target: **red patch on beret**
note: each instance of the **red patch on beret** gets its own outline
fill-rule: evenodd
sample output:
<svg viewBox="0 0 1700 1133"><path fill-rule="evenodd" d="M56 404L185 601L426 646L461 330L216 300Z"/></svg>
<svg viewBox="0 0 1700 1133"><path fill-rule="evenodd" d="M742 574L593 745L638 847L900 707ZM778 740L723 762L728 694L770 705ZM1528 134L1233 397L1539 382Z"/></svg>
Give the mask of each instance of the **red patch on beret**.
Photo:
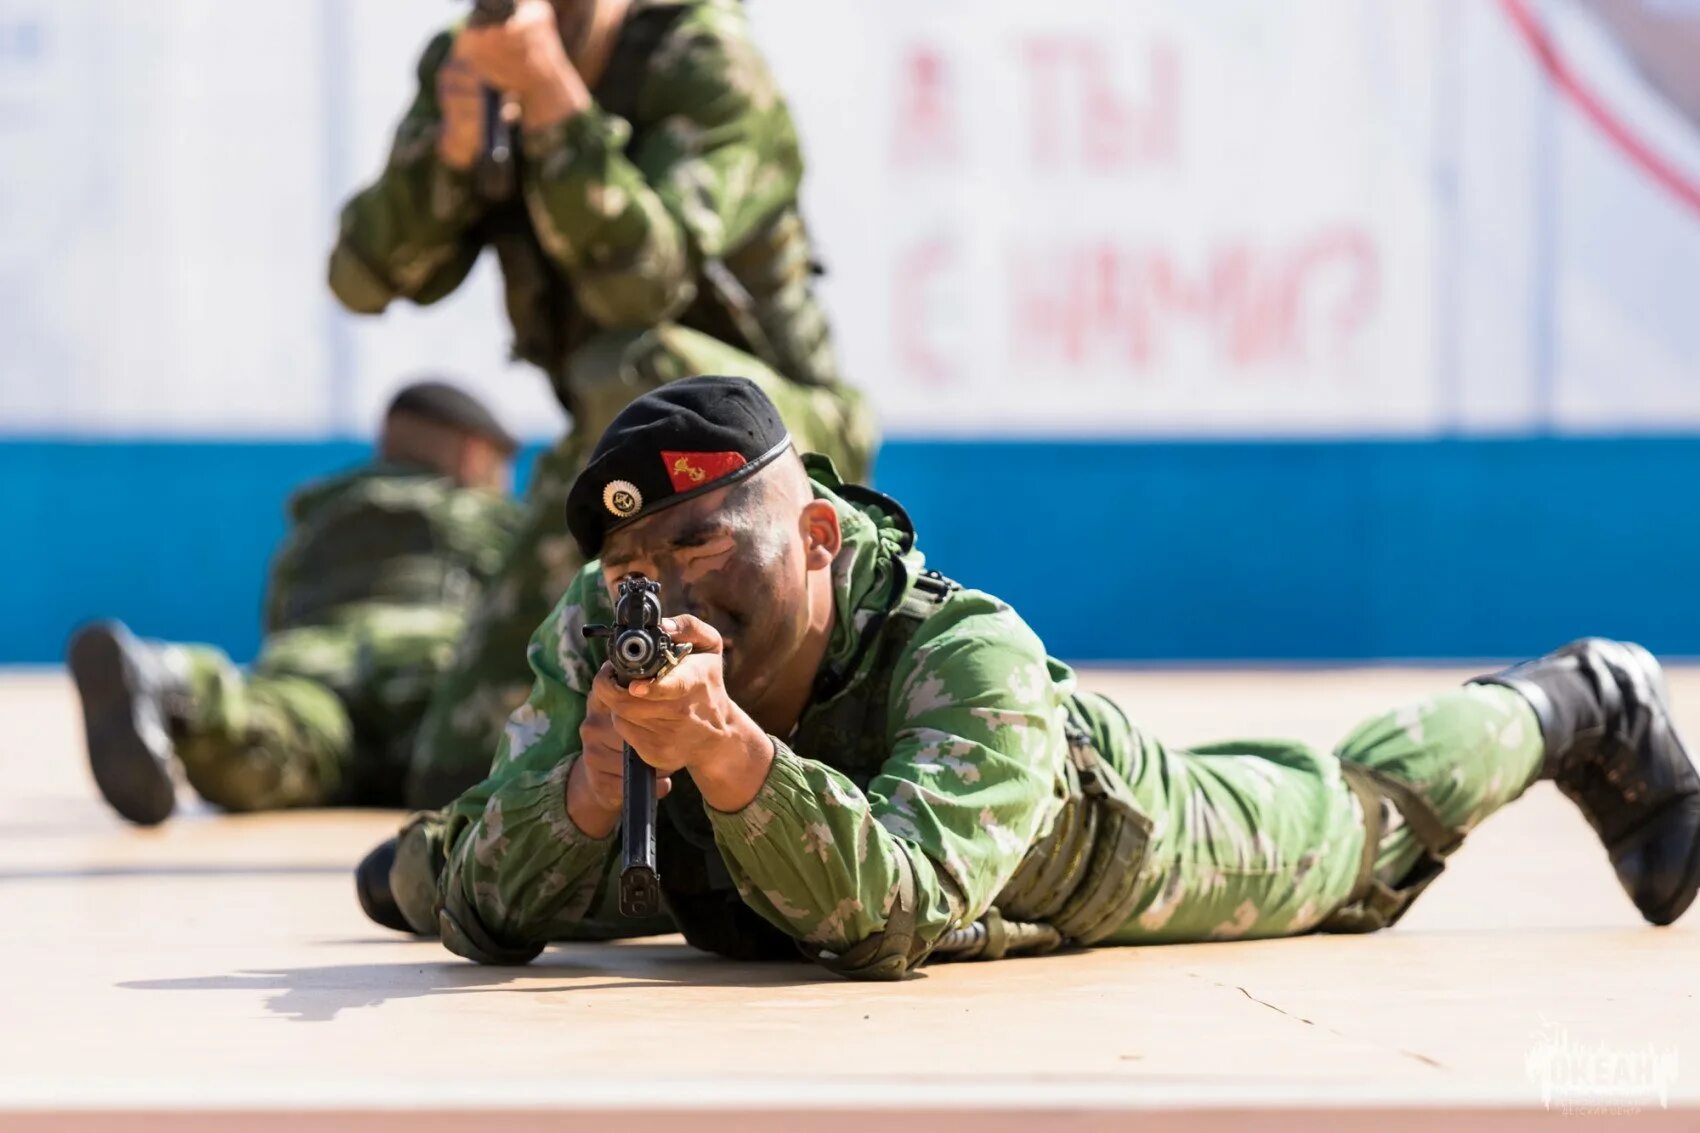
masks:
<svg viewBox="0 0 1700 1133"><path fill-rule="evenodd" d="M722 478L747 464L746 458L738 452L675 452L663 451L661 454L670 480L676 492L690 491Z"/></svg>

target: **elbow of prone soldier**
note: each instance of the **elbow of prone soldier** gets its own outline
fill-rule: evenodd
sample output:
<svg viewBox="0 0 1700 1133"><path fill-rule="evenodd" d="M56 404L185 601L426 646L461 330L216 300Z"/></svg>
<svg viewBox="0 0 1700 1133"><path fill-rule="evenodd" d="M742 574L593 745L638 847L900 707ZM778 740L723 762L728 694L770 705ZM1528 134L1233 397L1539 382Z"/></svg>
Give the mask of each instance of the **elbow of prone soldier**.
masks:
<svg viewBox="0 0 1700 1133"><path fill-rule="evenodd" d="M869 982L886 982L909 978L920 960L906 951L893 948L882 932L860 941L841 953L800 945L807 956L818 965L846 979Z"/></svg>
<svg viewBox="0 0 1700 1133"><path fill-rule="evenodd" d="M544 948L542 944L508 945L498 940L490 933L472 921L464 921L444 909L439 914L439 935L444 946L457 955L485 966L524 966L540 955Z"/></svg>
<svg viewBox="0 0 1700 1133"><path fill-rule="evenodd" d="M860 982L892 982L909 978L913 971L912 967L904 961L900 960L862 968L851 969L824 965L841 977Z"/></svg>

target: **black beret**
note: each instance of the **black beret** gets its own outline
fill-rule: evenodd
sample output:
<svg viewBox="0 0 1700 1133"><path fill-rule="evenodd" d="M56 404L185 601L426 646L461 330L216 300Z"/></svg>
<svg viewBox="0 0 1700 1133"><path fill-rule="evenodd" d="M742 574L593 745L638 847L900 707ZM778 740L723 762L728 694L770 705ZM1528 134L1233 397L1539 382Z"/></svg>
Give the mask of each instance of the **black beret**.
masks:
<svg viewBox="0 0 1700 1133"><path fill-rule="evenodd" d="M483 403L459 387L444 381L434 379L415 382L400 390L390 402L385 414L405 413L486 438L510 454L519 448L519 441L509 433Z"/></svg>
<svg viewBox="0 0 1700 1133"><path fill-rule="evenodd" d="M738 377L703 376L676 380L634 400L608 426L570 490L566 510L567 525L587 560L598 557L605 538L612 531L702 493L728 486L752 475L789 448L791 438L775 406L754 382Z"/></svg>

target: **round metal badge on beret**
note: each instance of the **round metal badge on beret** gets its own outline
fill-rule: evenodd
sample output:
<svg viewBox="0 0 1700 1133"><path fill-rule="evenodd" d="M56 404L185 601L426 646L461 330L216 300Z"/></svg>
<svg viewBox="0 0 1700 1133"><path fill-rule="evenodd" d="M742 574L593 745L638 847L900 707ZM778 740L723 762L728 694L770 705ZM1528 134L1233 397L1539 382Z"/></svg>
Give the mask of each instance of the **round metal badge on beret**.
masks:
<svg viewBox="0 0 1700 1133"><path fill-rule="evenodd" d="M603 489L603 502L608 511L614 515L623 519L634 515L641 509L643 501L642 493L634 484L626 480L612 480Z"/></svg>

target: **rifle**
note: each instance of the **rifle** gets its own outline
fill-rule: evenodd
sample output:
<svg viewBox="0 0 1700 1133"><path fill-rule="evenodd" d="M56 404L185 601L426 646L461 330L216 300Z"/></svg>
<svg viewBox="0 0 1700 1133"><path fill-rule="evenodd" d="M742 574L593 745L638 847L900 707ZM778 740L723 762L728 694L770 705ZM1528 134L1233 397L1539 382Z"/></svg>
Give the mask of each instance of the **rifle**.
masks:
<svg viewBox="0 0 1700 1133"><path fill-rule="evenodd" d="M665 674L692 650L690 644L678 645L661 627L660 584L635 571L620 579L614 625L593 625L582 628L585 639L610 638L609 659L617 682L624 687L637 680L654 678ZM622 806L622 842L623 858L618 905L623 914L634 917L650 916L660 911L660 892L655 856L656 784L654 771L628 744L623 746L625 791Z"/></svg>
<svg viewBox="0 0 1700 1133"><path fill-rule="evenodd" d="M517 183L513 154L514 150L512 129L503 117L503 93L486 86L484 93L485 108L484 139L485 148L475 171L475 184L480 197L491 202L505 201L513 196ZM474 25L487 25L504 23L514 15L517 0L473 0L473 11L470 23Z"/></svg>

